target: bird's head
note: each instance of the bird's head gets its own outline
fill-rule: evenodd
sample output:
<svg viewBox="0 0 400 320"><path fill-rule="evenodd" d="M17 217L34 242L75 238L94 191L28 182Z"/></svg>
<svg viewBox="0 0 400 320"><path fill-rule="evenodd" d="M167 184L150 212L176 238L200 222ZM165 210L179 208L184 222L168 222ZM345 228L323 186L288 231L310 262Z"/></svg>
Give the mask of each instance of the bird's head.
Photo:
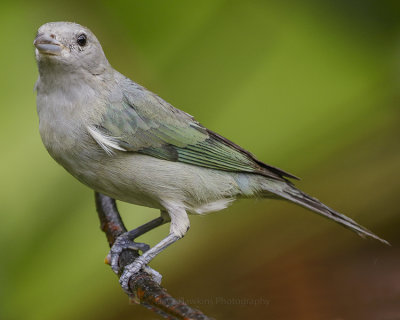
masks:
<svg viewBox="0 0 400 320"><path fill-rule="evenodd" d="M74 72L83 70L95 75L103 72L109 65L99 42L93 33L87 28L75 23L67 22L51 22L43 25L39 28L35 39L33 43L36 48L35 53L38 64L40 69L47 69L51 68L61 70L64 72Z"/></svg>

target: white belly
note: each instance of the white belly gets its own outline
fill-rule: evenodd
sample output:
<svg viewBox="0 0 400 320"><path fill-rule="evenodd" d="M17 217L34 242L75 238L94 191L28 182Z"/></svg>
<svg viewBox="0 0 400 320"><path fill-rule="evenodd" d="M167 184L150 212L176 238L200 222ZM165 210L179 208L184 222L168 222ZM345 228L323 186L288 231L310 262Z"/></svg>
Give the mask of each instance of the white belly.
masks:
<svg viewBox="0 0 400 320"><path fill-rule="evenodd" d="M119 152L100 163L96 168L96 178L89 174L85 183L94 189L122 201L162 209L164 201L172 201L182 203L191 213L202 213L220 210L227 206L239 192L238 186L232 175L228 173L189 165L177 162L172 162L134 153Z"/></svg>

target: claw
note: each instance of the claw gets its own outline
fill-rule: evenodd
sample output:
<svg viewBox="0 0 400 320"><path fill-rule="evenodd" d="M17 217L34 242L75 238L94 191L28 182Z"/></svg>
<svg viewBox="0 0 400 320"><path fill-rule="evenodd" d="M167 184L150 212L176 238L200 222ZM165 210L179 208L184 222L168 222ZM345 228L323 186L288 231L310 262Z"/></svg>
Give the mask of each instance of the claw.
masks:
<svg viewBox="0 0 400 320"><path fill-rule="evenodd" d="M129 281L132 276L136 274L140 271L144 264L144 263L140 258L142 257L139 257L132 263L126 266L121 276L119 281L122 288L127 294L131 294L129 287Z"/></svg>
<svg viewBox="0 0 400 320"><path fill-rule="evenodd" d="M162 275L157 271L146 265L143 268L143 269L146 273L150 274L155 282L160 285L162 280Z"/></svg>
<svg viewBox="0 0 400 320"><path fill-rule="evenodd" d="M120 270L119 261L120 256L123 250L128 249L139 250L143 252L143 253L149 250L150 246L144 243L138 243L130 240L127 234L123 234L119 237L118 237L111 248L109 253L105 261L108 265L109 263L114 273L119 274Z"/></svg>
<svg viewBox="0 0 400 320"><path fill-rule="evenodd" d="M145 264L145 261L139 257L132 263L126 266L121 276L119 281L121 286L123 289L127 294L131 294L129 287L129 281L131 277L138 273L141 269L150 275L157 284L160 284L162 279L162 275L158 272Z"/></svg>

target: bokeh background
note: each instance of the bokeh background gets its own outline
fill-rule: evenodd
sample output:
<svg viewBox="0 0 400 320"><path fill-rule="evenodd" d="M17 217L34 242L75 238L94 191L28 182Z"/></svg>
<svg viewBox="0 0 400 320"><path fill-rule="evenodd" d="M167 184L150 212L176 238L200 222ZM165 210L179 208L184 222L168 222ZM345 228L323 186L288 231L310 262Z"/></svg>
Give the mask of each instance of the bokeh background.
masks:
<svg viewBox="0 0 400 320"><path fill-rule="evenodd" d="M129 304L115 276L103 262L108 249L104 234L100 231L93 201L93 192L75 180L50 158L40 140L33 87L37 77L32 41L39 25L51 21L74 21L87 26L98 36L111 63L117 69L192 115L203 124L248 149L265 162L278 166L303 178L297 185L338 210L347 214L392 243L392 247L361 238L346 229L294 205L270 201L241 201L221 213L191 218L192 227L186 237L157 258L151 265L164 274L163 283L170 292L218 319L400 319L400 217L399 213L400 175L400 116L399 101L400 5L398 1L349 0L301 1L150 0L114 1L2 1L0 5L0 125L1 163L0 196L0 319L159 319L156 315L139 306ZM132 228L157 216L155 210L120 203L125 223ZM142 238L153 245L167 234L168 227L164 226Z"/></svg>

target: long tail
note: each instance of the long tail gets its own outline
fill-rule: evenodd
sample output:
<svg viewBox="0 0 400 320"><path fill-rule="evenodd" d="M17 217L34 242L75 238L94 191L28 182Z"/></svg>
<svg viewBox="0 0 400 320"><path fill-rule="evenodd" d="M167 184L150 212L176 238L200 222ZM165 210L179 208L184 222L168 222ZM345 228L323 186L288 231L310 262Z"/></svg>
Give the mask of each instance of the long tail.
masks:
<svg viewBox="0 0 400 320"><path fill-rule="evenodd" d="M310 196L295 187L289 183L268 180L268 182L262 184L266 197L270 197L272 193L280 197L295 203L313 211L340 224L349 229L355 232L362 237L370 237L390 246L389 242L379 237L369 230L355 222L355 221L344 215L335 211L322 203L317 199Z"/></svg>

